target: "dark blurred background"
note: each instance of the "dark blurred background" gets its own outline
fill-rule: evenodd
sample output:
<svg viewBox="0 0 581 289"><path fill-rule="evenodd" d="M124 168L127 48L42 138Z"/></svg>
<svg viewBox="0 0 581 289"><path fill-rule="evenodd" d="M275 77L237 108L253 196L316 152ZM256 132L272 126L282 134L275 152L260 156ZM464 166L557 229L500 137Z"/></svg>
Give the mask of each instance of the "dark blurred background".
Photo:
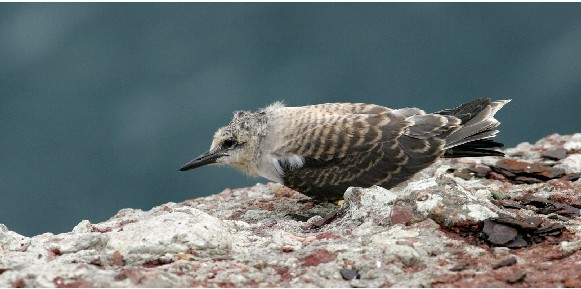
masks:
<svg viewBox="0 0 581 289"><path fill-rule="evenodd" d="M168 202L178 202L219 192L228 187L249 186L266 180L248 178L231 169L208 167L185 173L178 173L179 167L208 148L214 131L229 122L234 109L254 110L278 99L292 106L330 102L371 102L397 108L415 106L431 111L454 107L463 102L480 97L514 100L497 115L503 123L499 139L511 147L523 141L532 142L550 133L568 134L581 131L581 4L564 4L408 4L386 3L362 4L209 4L191 3L169 4L34 4L2 3L0 12L0 221L16 232L29 236L49 231L55 233L67 231L85 218L93 222L104 221L123 208L149 208Z"/></svg>

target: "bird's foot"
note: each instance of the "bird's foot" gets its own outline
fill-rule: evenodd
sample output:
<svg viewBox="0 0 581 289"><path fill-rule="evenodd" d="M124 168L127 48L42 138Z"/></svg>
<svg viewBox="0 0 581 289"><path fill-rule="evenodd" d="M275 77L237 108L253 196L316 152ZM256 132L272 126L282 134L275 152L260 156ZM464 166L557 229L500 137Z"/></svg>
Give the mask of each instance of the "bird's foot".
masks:
<svg viewBox="0 0 581 289"><path fill-rule="evenodd" d="M341 206L341 207L332 211L320 219L315 221L310 224L312 229L317 229L329 224L336 219L342 217L345 213L346 212L348 207L346 206Z"/></svg>

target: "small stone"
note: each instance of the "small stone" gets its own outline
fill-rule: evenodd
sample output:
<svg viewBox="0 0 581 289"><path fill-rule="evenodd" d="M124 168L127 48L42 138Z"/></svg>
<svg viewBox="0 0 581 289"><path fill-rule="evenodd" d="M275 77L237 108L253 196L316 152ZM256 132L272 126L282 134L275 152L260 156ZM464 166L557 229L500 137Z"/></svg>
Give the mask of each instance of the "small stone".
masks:
<svg viewBox="0 0 581 289"><path fill-rule="evenodd" d="M522 271L517 271L510 276L506 278L506 282L511 283L511 284L520 282L524 280L526 276L526 272Z"/></svg>
<svg viewBox="0 0 581 289"><path fill-rule="evenodd" d="M291 246L286 245L282 247L281 246L281 251L285 253L292 252L294 251L294 248Z"/></svg>
<svg viewBox="0 0 581 289"><path fill-rule="evenodd" d="M567 157L567 150L563 148L558 148L554 149L548 150L542 153L542 156L546 158L552 159L559 160L563 159Z"/></svg>
<svg viewBox="0 0 581 289"><path fill-rule="evenodd" d="M468 264L464 263L460 263L453 266L453 267L449 269L450 271L454 272L458 272L462 271L466 269Z"/></svg>
<svg viewBox="0 0 581 289"><path fill-rule="evenodd" d="M340 269L340 273L343 278L344 279L348 281L351 280L355 279L359 279L360 277L359 273L355 270L349 269Z"/></svg>
<svg viewBox="0 0 581 289"><path fill-rule="evenodd" d="M524 239L521 234L518 234L514 240L510 242L505 245L506 247L515 249L517 248L521 248L525 247L529 245Z"/></svg>
<svg viewBox="0 0 581 289"><path fill-rule="evenodd" d="M519 218L514 218L510 216L506 215L503 215L497 219L496 222L506 224L523 229L531 229L529 230L537 229L542 222L542 219L531 217L523 219Z"/></svg>
<svg viewBox="0 0 581 289"><path fill-rule="evenodd" d="M468 170L472 171L477 177L485 177L491 170L492 169L488 166L479 164L472 168L468 168Z"/></svg>
<svg viewBox="0 0 581 289"><path fill-rule="evenodd" d="M523 198L522 202L525 204L531 205L537 208L537 212L543 214L548 214L555 213L561 215L571 216L579 213L579 209L576 208L565 203L551 201L547 199L543 198L533 197L529 197L527 198Z"/></svg>
<svg viewBox="0 0 581 289"><path fill-rule="evenodd" d="M510 197L506 194L499 192L493 191L492 194L493 198L497 200L501 200L509 198Z"/></svg>
<svg viewBox="0 0 581 289"><path fill-rule="evenodd" d="M489 178L493 180L497 180L503 182L509 182L509 181L506 176L501 173L498 173L493 171L488 174L488 178Z"/></svg>
<svg viewBox="0 0 581 289"><path fill-rule="evenodd" d="M518 202L517 202L510 200L504 200L506 201L501 201L502 206L506 208L519 209L523 208L523 205Z"/></svg>
<svg viewBox="0 0 581 289"><path fill-rule="evenodd" d="M577 180L581 177L581 173L569 173L560 178L560 180L569 181L573 182Z"/></svg>
<svg viewBox="0 0 581 289"><path fill-rule="evenodd" d="M536 183L542 183L542 181L536 178L523 176L517 176L515 179L516 182L517 180L517 183L533 184Z"/></svg>
<svg viewBox="0 0 581 289"><path fill-rule="evenodd" d="M536 234L541 236L552 235L559 235L565 227L564 225L557 223L545 223L535 232Z"/></svg>
<svg viewBox="0 0 581 289"><path fill-rule="evenodd" d="M482 230L488 237L488 241L496 245L504 245L515 239L518 233L516 229L502 224L500 224L488 219L484 221L484 225Z"/></svg>
<svg viewBox="0 0 581 289"><path fill-rule="evenodd" d="M566 172L565 171L565 170L561 168L551 167L544 167L547 168L537 174L546 177L550 179L558 178L564 176Z"/></svg>
<svg viewBox="0 0 581 289"><path fill-rule="evenodd" d="M563 283L564 287L569 288L581 288L581 279L577 278L568 278L563 281Z"/></svg>
<svg viewBox="0 0 581 289"><path fill-rule="evenodd" d="M513 265L517 263L517 261L516 257L512 256L510 257L492 265L493 270L494 269L498 269L499 268Z"/></svg>
<svg viewBox="0 0 581 289"><path fill-rule="evenodd" d="M125 264L123 255L118 251L115 251L112 256L111 259L111 265L114 266L122 266Z"/></svg>
<svg viewBox="0 0 581 289"><path fill-rule="evenodd" d="M12 286L16 288L22 288L26 287L26 283L23 278L18 278L18 279L12 282Z"/></svg>
<svg viewBox="0 0 581 289"><path fill-rule="evenodd" d="M515 177L521 174L527 174L526 178L530 175L547 178L550 179L557 178L565 174L565 170L559 168L546 166L540 163L531 163L509 159L503 159L496 162L495 169L506 176L511 177Z"/></svg>
<svg viewBox="0 0 581 289"><path fill-rule="evenodd" d="M561 242L560 246L561 250L565 251L566 252L574 252L578 250L581 250L581 240L577 240L575 241L565 241Z"/></svg>
<svg viewBox="0 0 581 289"><path fill-rule="evenodd" d="M496 164L496 168L503 170L500 172L504 174L504 171L506 171L514 173L521 173L525 171L529 168L531 164L521 161L514 160L510 159L500 159Z"/></svg>
<svg viewBox="0 0 581 289"><path fill-rule="evenodd" d="M471 173L468 169L464 168L457 170L454 171L454 175L461 178L465 180L468 180L472 178L472 174Z"/></svg>
<svg viewBox="0 0 581 289"><path fill-rule="evenodd" d="M409 206L395 206L392 211L391 217L390 218L391 224L401 224L410 225L413 217L413 210L414 209Z"/></svg>
<svg viewBox="0 0 581 289"><path fill-rule="evenodd" d="M335 260L337 256L337 253L331 253L328 251L324 249L316 249L310 254L303 258L302 263L302 265L306 267L311 266L316 266L320 264L327 263L331 262Z"/></svg>
<svg viewBox="0 0 581 289"><path fill-rule="evenodd" d="M177 253L174 257L175 260L193 260L195 259L195 255L183 252Z"/></svg>

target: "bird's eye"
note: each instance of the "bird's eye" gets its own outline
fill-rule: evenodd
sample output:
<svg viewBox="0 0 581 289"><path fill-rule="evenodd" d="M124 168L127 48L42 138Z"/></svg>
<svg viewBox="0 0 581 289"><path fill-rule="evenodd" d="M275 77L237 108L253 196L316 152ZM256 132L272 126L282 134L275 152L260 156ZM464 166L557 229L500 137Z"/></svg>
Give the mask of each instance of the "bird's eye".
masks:
<svg viewBox="0 0 581 289"><path fill-rule="evenodd" d="M227 149L231 149L235 147L238 144L236 140L231 138L226 140L223 143L223 147Z"/></svg>

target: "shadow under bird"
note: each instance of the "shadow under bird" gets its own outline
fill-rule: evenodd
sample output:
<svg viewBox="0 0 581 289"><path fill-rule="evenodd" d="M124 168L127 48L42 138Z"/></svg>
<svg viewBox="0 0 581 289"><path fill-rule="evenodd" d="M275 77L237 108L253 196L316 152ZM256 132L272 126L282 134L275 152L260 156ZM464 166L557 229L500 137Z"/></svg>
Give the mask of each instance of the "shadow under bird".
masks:
<svg viewBox="0 0 581 289"><path fill-rule="evenodd" d="M299 107L287 107L277 102L256 112L237 111L229 124L216 132L209 150L183 166L179 171L186 171L208 164L231 166L254 178L260 176L281 184L315 199L333 201L340 200L348 187L368 187L378 185L388 189L411 178L414 174L429 166L439 158L494 156L503 156L503 152L495 151L503 145L491 140L498 132L495 128L500 124L493 115L511 100L477 99L454 108L427 114L419 108L392 109L374 104L352 103L332 103Z"/></svg>

